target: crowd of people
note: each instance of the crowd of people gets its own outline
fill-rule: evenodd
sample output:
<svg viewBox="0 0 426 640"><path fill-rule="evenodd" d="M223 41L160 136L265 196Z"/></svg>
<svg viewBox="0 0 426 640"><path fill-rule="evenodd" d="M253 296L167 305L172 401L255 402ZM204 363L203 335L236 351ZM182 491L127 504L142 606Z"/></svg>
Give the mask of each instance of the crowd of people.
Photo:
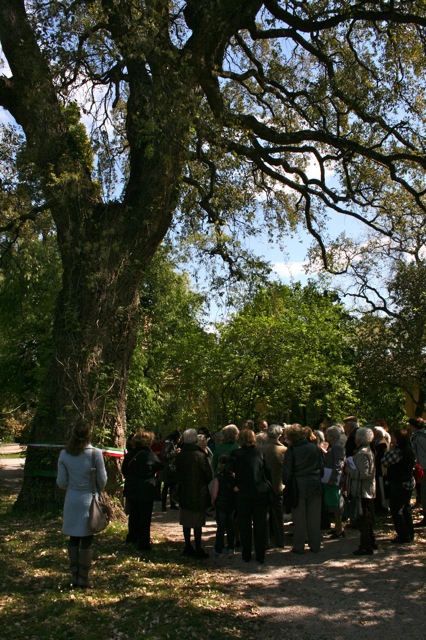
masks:
<svg viewBox="0 0 426 640"><path fill-rule="evenodd" d="M214 550L215 557L233 556L239 546L243 562L256 561L263 565L267 548L284 548L284 514L292 524L292 553L320 552L323 533L334 539L344 539L346 527L359 528L359 547L352 552L356 555L372 555L377 547L375 535L375 514L390 514L395 531L394 544L408 544L413 541L416 527L426 526L426 423L420 418L411 418L406 426L391 433L384 419L371 427L360 427L356 416L349 416L339 424L326 425L316 430L299 425L269 424L263 419L256 428L253 420L246 420L240 428L232 423L211 436L207 429L174 431L164 440L148 431L140 430L129 439L122 466L128 526L126 541L141 551L151 551L151 521L155 501L160 500L163 512L168 508L178 510L184 543L183 554L200 560L209 557L202 544L202 532L208 515L214 515L217 523ZM88 527L88 513L91 497L91 468L95 463L97 490L101 491L105 485L106 475L101 452L90 445L90 431L83 423L75 426L71 440L59 457L57 484L66 491L62 532L69 537L68 551L74 586L87 587L93 537ZM417 524L412 521L413 490L424 517Z"/></svg>

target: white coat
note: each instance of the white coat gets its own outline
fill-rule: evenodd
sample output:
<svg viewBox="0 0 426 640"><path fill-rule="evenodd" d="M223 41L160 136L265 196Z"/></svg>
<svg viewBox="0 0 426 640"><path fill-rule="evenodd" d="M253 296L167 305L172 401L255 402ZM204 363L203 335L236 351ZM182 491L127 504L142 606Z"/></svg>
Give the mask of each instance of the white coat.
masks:
<svg viewBox="0 0 426 640"><path fill-rule="evenodd" d="M101 450L88 445L82 453L76 456L68 453L65 449L61 451L58 461L57 485L66 492L63 515L63 523L62 532L67 536L83 537L92 535L89 525L89 509L92 497L91 475L92 459L92 451L95 451L96 477L97 492L102 491L106 485L107 475Z"/></svg>

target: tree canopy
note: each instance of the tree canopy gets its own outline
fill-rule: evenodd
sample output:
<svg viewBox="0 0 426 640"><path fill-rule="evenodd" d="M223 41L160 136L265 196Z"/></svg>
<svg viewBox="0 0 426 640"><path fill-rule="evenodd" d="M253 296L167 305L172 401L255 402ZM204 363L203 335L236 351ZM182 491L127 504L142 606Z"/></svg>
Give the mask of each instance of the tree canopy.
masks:
<svg viewBox="0 0 426 640"><path fill-rule="evenodd" d="M209 367L205 387L209 392L210 402L218 408L218 424L233 421L240 425L246 417L263 417L275 421L317 424L325 417L341 419L343 414L358 408L357 386L351 337L353 332L350 318L333 293L322 291L312 284L305 287L297 285L293 287L272 283L261 288L252 300L246 303L230 321L219 328L217 346Z"/></svg>
<svg viewBox="0 0 426 640"><path fill-rule="evenodd" d="M32 185L32 205L10 214L2 226L6 244L25 222L49 212L54 222L62 265L62 286L55 309L53 356L33 430L33 439L44 442L55 436L63 438L77 415L100 424L104 440L118 445L124 441L126 394L129 367L136 342L140 281L167 230L201 239L208 256L224 258L233 277L241 278L250 264L233 239L254 233L256 220L282 236L303 223L318 244L321 259L329 268L340 269L328 223L330 215L349 216L386 239L398 234L404 212L393 205L398 199L419 215L424 216L425 1L393 0L389 2L241 0L66 0L59 2L0 0L0 40L5 63L0 80L0 103L20 127L26 139L25 172ZM8 191L17 189L14 183L1 186Z"/></svg>

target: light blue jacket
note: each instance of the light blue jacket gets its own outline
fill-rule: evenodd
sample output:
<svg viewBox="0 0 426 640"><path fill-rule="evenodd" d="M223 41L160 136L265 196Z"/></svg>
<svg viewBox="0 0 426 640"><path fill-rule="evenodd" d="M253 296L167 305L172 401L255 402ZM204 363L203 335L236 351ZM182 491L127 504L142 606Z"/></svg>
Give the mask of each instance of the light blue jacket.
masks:
<svg viewBox="0 0 426 640"><path fill-rule="evenodd" d="M62 532L66 535L80 537L92 535L88 522L89 516L89 509L92 497L91 475L92 459L92 451L95 451L96 478L97 492L102 491L106 485L107 475L101 450L88 445L80 455L75 456L68 453L65 449L61 451L58 461L57 485L66 492L63 515L63 523Z"/></svg>

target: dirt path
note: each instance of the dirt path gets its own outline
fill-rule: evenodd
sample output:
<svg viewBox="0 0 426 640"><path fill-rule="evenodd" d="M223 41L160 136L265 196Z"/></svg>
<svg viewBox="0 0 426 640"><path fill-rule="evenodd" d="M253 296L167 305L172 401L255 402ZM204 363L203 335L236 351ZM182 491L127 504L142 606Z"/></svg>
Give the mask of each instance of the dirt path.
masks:
<svg viewBox="0 0 426 640"><path fill-rule="evenodd" d="M206 563L218 569L218 576L229 591L250 604L245 606L245 614L252 617L253 638L257 640L299 639L332 640L376 640L380 638L388 640L400 640L402 633L411 640L426 640L425 582L426 578L426 530L418 528L415 544L407 546L393 545L390 541L394 534L390 521L386 519L378 521L380 532L378 536L379 548L374 556L356 557L351 552L358 547L359 531L348 529L344 539L332 540L324 538L322 551L318 554L306 553L300 557L291 553L291 525L286 525L286 545L284 550L268 550L264 568L259 571L256 563L243 563L239 553L231 560L226 558L218 560L212 558L215 528L214 520L209 519L204 530L205 546L212 556ZM176 511L161 512L156 504L153 528L154 538L166 536L170 541L182 543L182 534Z"/></svg>
<svg viewBox="0 0 426 640"><path fill-rule="evenodd" d="M356 557L351 554L358 544L358 532L349 528L344 539L334 540L324 539L322 551L318 554L306 553L299 557L291 553L291 525L286 525L286 549L268 551L264 567L260 571L256 563L243 563L238 552L233 559L224 558L216 561L213 557L215 522L209 518L203 534L206 550L210 552L210 559L205 561L207 567L217 570L217 578L229 592L242 602L241 615L250 618L250 633L243 640L379 640L401 640L402 633L407 640L426 640L425 584L426 580L426 528L416 530L416 540L413 545L397 546L389 543L394 534L389 518L378 522L378 535L379 549L374 556ZM167 539L178 545L182 543L182 530L178 523L178 511L161 512L159 503L155 503L152 532L154 539ZM12 460L2 458L0 462L0 490L17 491L22 475L22 464L14 467Z"/></svg>
<svg viewBox="0 0 426 640"><path fill-rule="evenodd" d="M18 456L25 451L25 447L18 445L9 444L5 445L0 445L0 491L10 493L17 493L19 490L22 482L25 459ZM17 456L16 458L4 458L3 455L10 455L13 454Z"/></svg>

